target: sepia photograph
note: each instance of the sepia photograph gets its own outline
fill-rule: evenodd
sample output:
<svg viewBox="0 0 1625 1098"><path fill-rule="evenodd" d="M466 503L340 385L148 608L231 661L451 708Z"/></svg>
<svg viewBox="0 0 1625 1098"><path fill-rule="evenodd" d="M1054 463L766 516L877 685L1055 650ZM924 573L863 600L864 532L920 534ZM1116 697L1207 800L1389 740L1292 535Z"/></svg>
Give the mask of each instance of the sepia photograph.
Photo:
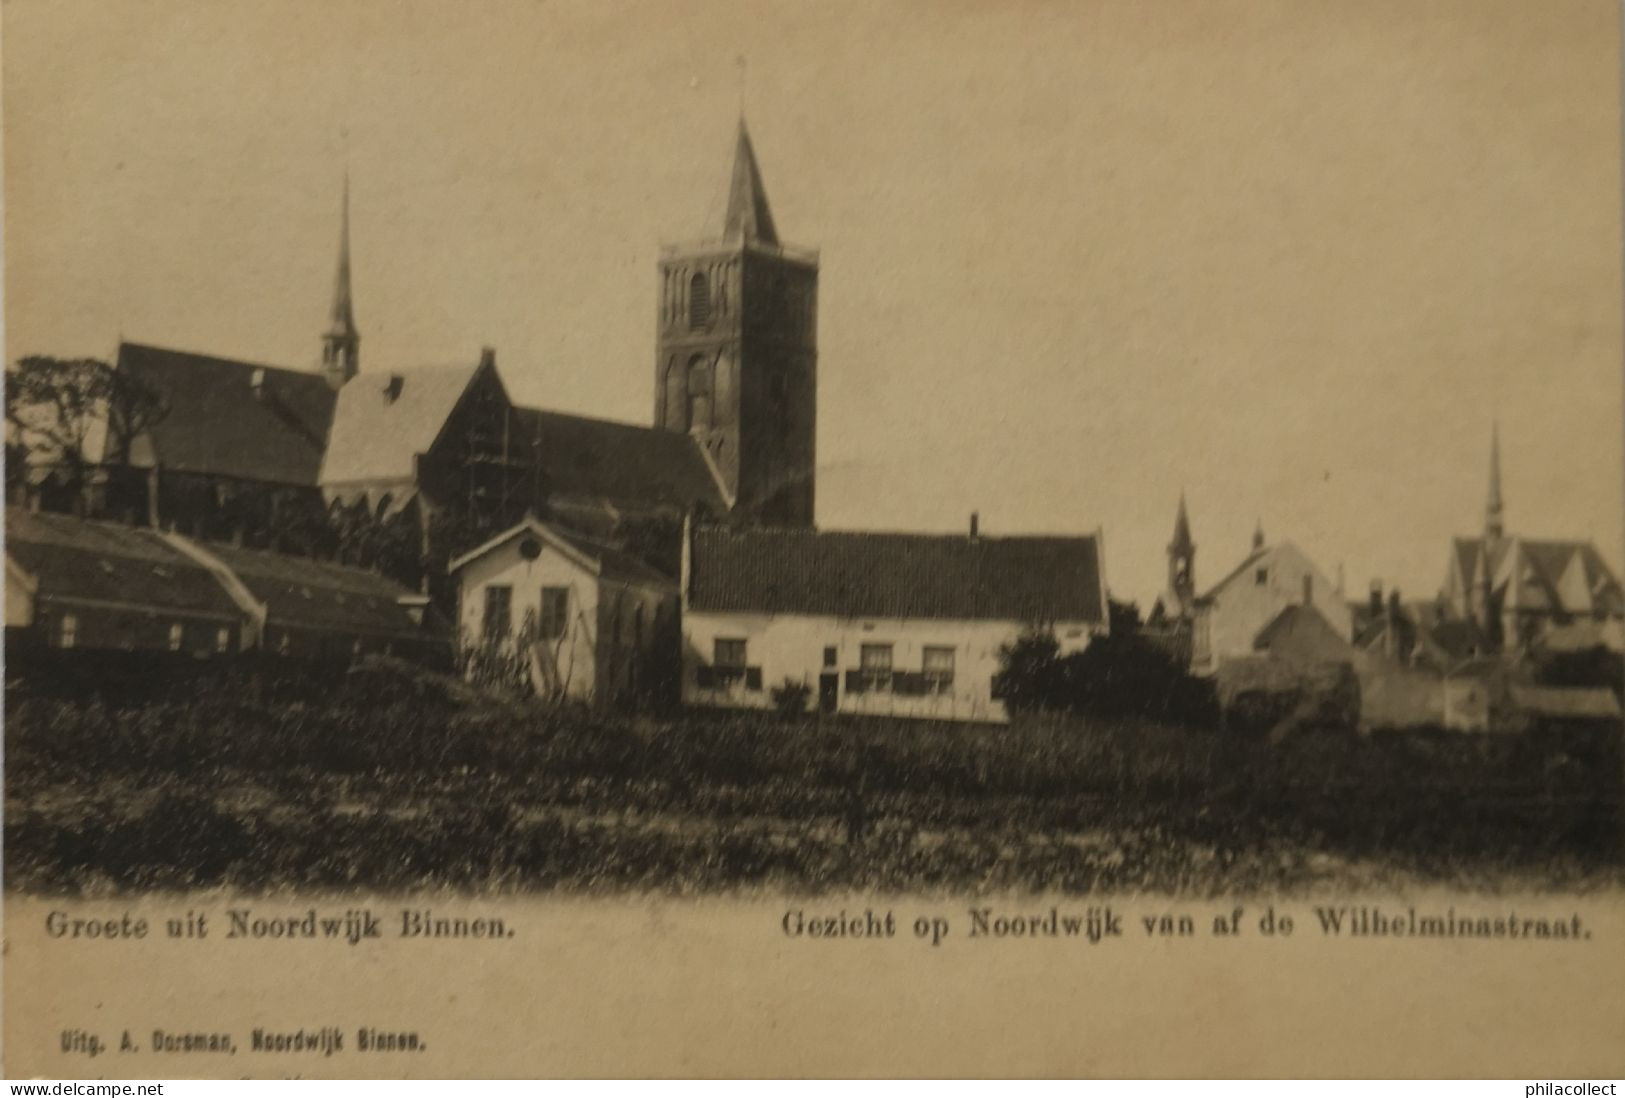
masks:
<svg viewBox="0 0 1625 1098"><path fill-rule="evenodd" d="M1625 926L1625 452L1620 8L1609 0L876 3L307 0L11 0L4 6L5 414L4 854L6 1069L9 1076L1174 1076L1527 1074L1541 1065L1619 1073ZM1072 1045L1063 1015L1111 1001L1110 1043ZM906 1010L958 998L965 1000L926 1038ZM523 1011L550 1020L539 1044L501 1037ZM1420 984L1413 1013L1388 998L1395 979ZM1016 1036L1018 1003L1054 1015ZM1497 1022L1506 995L1525 996L1529 1016Z"/></svg>

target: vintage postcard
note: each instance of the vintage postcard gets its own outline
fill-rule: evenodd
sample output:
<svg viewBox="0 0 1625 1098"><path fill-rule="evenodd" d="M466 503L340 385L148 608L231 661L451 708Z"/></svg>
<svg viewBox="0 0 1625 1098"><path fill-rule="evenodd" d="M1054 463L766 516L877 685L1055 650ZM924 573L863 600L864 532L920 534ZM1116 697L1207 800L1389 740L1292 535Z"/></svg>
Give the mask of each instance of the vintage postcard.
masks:
<svg viewBox="0 0 1625 1098"><path fill-rule="evenodd" d="M4 5L5 313L4 1069L10 1077L1013 1076L1616 1076L1625 1071L1625 651L1620 9L1612 0L779 1L10 0Z"/></svg>

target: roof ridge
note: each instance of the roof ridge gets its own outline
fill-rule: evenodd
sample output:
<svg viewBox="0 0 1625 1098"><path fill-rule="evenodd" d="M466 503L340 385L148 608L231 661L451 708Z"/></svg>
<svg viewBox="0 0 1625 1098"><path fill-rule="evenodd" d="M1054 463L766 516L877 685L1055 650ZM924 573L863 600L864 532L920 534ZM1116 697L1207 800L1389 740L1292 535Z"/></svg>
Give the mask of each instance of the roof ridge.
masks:
<svg viewBox="0 0 1625 1098"><path fill-rule="evenodd" d="M979 533L975 535L954 531L876 530L859 530L780 526L742 526L720 523L713 525L697 526L695 532L699 534L716 533L742 537L792 535L810 537L881 537L963 541L967 543L988 542L1036 542L1047 541L1062 542L1095 541L1101 536L1098 530L1076 533L993 534Z"/></svg>
<svg viewBox="0 0 1625 1098"><path fill-rule="evenodd" d="M311 370L234 357L227 357L214 353L188 350L129 340L121 340L119 346L120 352L127 347L142 350L205 360L235 367L270 370L325 381L321 373Z"/></svg>
<svg viewBox="0 0 1625 1098"><path fill-rule="evenodd" d="M630 421L557 410L528 405L515 405L515 410L524 413L574 419L591 423L630 428L654 434L671 435L678 438L687 438L692 437L658 427Z"/></svg>

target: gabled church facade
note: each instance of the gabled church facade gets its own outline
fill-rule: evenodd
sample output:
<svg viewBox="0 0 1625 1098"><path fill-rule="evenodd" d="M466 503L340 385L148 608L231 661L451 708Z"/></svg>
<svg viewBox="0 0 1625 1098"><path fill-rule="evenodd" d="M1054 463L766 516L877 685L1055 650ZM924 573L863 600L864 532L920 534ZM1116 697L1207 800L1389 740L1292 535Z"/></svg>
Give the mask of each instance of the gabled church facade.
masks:
<svg viewBox="0 0 1625 1098"><path fill-rule="evenodd" d="M1492 431L1489 484L1483 533L1476 537L1453 538L1440 597L1457 617L1473 621L1494 647L1514 654L1538 647L1580 648L1601 645L1619 649L1625 641L1625 589L1593 542L1564 539L1534 539L1507 533L1501 483L1499 429Z"/></svg>

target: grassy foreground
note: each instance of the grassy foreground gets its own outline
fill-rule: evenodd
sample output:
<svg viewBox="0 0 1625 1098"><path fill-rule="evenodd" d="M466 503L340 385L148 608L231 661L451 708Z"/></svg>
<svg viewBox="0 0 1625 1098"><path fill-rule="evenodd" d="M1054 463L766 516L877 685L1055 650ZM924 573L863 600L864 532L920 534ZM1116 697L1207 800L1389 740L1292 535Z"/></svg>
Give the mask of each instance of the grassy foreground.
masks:
<svg viewBox="0 0 1625 1098"><path fill-rule="evenodd" d="M1373 740L1330 729L1271 745L1203 729L1130 722L1076 722L997 728L694 714L658 719L548 709L475 695L450 680L383 664L348 674L240 664L185 678L124 668L79 679L24 674L7 686L5 851L8 888L30 892L92 894L221 886L250 893L288 889L664 891L681 893L764 887L793 892L858 889L891 892L1151 891L1189 896L1436 883L1476 889L1605 887L1625 883L1619 835L1619 737L1592 742L1558 738L1412 737Z"/></svg>

